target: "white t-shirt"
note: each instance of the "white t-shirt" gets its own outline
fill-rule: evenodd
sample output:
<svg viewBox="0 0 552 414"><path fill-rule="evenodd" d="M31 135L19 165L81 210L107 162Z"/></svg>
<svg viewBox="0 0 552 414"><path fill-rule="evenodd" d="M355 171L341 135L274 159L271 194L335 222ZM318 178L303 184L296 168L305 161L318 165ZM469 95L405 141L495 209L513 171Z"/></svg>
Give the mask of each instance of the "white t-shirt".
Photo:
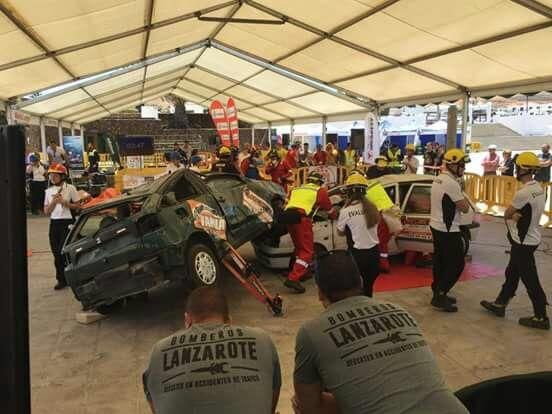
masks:
<svg viewBox="0 0 552 414"><path fill-rule="evenodd" d="M61 192L62 196L65 201L74 203L78 202L80 198L76 189L72 184L63 183ZM52 212L51 211L50 217L52 220L61 219L72 219L71 211L69 208L65 207L58 203ZM46 206L52 202L54 196L60 192L60 186L50 186L45 192L45 200L44 205Z"/></svg>
<svg viewBox="0 0 552 414"><path fill-rule="evenodd" d="M435 178L431 190L431 213L430 226L436 230L443 232L460 232L459 226L461 219L455 203L465 198L460 185L448 172L444 172Z"/></svg>
<svg viewBox="0 0 552 414"><path fill-rule="evenodd" d="M55 152L52 147L48 146L47 150L47 154L51 155L52 162L63 164L65 164L65 161L63 157L66 153L64 149L60 147L56 147L56 148Z"/></svg>
<svg viewBox="0 0 552 414"><path fill-rule="evenodd" d="M377 225L370 228L367 227L366 220L364 215L362 203L357 202L340 210L336 228L341 232L345 232L346 226L350 229L353 242L353 247L356 249L371 249L379 243L377 232Z"/></svg>
<svg viewBox="0 0 552 414"><path fill-rule="evenodd" d="M406 167L405 174L417 174L417 173L419 166L419 161L414 155L410 160L407 156L403 159L403 163ZM412 172L409 166L410 165L415 169Z"/></svg>
<svg viewBox="0 0 552 414"><path fill-rule="evenodd" d="M545 193L539 183L535 181L530 181L517 191L512 202L512 206L520 212L522 216L517 222L510 220L506 221L509 234L514 241L519 244L533 246L539 245L541 240L541 234L538 228L540 219L544 211L546 199Z"/></svg>
<svg viewBox="0 0 552 414"><path fill-rule="evenodd" d="M46 171L43 165L39 163L38 167L31 164L27 166L27 168L26 172L31 176L31 180L37 182L42 182L46 181L46 179L45 175Z"/></svg>

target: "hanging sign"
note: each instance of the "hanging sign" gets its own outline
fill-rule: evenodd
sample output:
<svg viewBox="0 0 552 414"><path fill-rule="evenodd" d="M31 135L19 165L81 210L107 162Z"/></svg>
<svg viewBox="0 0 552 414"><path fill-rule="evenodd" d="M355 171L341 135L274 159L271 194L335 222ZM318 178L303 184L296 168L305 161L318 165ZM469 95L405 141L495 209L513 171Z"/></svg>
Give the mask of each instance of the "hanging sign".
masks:
<svg viewBox="0 0 552 414"><path fill-rule="evenodd" d="M211 103L209 110L211 117L219 135L221 140L221 144L229 146L231 145L231 139L229 127L228 120L225 109L221 102L216 100Z"/></svg>
<svg viewBox="0 0 552 414"><path fill-rule="evenodd" d="M237 108L233 99L234 98L229 98L227 104L226 111L229 125L232 144L239 147L239 134L238 117L238 113Z"/></svg>

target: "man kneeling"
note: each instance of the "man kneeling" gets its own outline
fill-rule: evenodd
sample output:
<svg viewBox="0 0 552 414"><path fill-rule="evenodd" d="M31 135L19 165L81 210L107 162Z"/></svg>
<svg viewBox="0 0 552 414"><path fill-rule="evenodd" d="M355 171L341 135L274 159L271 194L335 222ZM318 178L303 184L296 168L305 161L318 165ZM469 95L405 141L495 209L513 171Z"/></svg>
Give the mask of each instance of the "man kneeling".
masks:
<svg viewBox="0 0 552 414"><path fill-rule="evenodd" d="M335 413L381 413L426 414L430 413L467 414L467 410L447 387L433 356L413 317L401 307L386 301L379 301L363 295L361 277L352 257L346 251L335 251L318 259L316 266L316 278L320 300L326 309L319 317L304 324L297 334L294 378L295 394L293 402L296 413L306 414Z"/></svg>
<svg viewBox="0 0 552 414"><path fill-rule="evenodd" d="M186 412L201 413L274 413L278 401L281 384L281 375L278 354L272 341L266 333L258 329L231 324L226 298L216 287L205 287L194 290L188 298L185 315L185 328L158 342L153 348L149 366L143 376L144 390L154 414L173 414Z"/></svg>

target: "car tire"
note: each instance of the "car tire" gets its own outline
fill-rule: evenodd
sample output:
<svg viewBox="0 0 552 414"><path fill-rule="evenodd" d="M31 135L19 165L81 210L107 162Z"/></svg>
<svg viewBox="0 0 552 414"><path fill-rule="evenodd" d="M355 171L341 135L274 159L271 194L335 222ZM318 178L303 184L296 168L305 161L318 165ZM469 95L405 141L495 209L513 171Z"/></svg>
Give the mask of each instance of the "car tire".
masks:
<svg viewBox="0 0 552 414"><path fill-rule="evenodd" d="M119 299L114 302L110 304L106 304L96 307L96 311L101 314L104 315L109 315L114 313L118 311L123 308L124 303L125 299Z"/></svg>
<svg viewBox="0 0 552 414"><path fill-rule="evenodd" d="M188 275L193 287L210 286L215 285L221 272L219 260L213 251L209 246L199 243L197 243L190 247L187 253Z"/></svg>

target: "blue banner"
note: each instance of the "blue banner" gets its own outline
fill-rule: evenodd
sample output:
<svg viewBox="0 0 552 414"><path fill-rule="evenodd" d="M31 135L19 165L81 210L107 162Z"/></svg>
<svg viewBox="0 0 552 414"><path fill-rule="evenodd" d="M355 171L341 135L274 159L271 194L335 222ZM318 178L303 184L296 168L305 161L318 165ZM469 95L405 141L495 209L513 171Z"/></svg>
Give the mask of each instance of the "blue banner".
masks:
<svg viewBox="0 0 552 414"><path fill-rule="evenodd" d="M74 170L84 170L84 142L82 136L63 136L63 147L67 155L68 159L69 169Z"/></svg>
<svg viewBox="0 0 552 414"><path fill-rule="evenodd" d="M119 137L117 141L119 149L119 154L122 156L131 156L154 155L154 146L153 137L149 136L128 136L126 137Z"/></svg>

